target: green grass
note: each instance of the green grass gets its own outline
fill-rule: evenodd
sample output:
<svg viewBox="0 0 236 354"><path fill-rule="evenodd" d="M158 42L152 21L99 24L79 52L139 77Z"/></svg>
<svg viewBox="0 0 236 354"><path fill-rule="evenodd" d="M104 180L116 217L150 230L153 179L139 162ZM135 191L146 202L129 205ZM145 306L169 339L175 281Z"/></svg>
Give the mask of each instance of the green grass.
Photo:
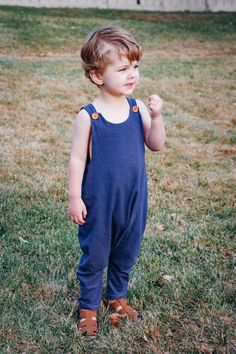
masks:
<svg viewBox="0 0 236 354"><path fill-rule="evenodd" d="M231 13L179 13L171 14L106 10L56 9L37 9L14 7L1 7L0 65L1 69L1 130L2 136L1 213L0 304L1 312L0 349L1 353L155 353L235 353L236 341L235 271L236 267L234 166L236 153L234 128L235 122L235 15ZM79 286L76 277L76 270L81 252L77 240L77 228L67 219L67 167L69 159L73 120L80 107L91 100L97 91L84 77L80 64L79 52L85 35L95 27L104 24L121 25L134 33L143 46L144 55L141 67L141 82L134 95L146 101L147 95L158 93L165 101L164 112L167 134L166 146L162 154L146 150L149 196L148 222L142 244L141 254L132 272L128 297L130 302L144 314L144 321L137 324L124 324L118 329L110 328L108 314L101 311L99 315L100 335L98 342L89 342L77 335L75 324ZM164 279L165 274L172 276L170 282ZM165 226L161 232L159 224Z"/></svg>
<svg viewBox="0 0 236 354"><path fill-rule="evenodd" d="M235 32L235 18L234 14L221 13L219 14L179 14L179 17L169 20L160 20L154 16L152 18L149 12L143 12L141 17L139 12L134 12L107 10L90 9L89 11L81 9L52 9L49 11L46 9L37 9L14 7L2 7L1 26L1 32L6 33L8 40L6 44L9 49L12 42L27 48L40 51L42 46L53 49L57 47L65 47L71 42L75 49L76 43L76 38L82 40L92 28L99 25L111 23L128 27L135 33L137 37L142 43L149 44L153 40L157 41L162 37L170 40L176 38L187 38L191 35L192 37L210 41L219 40L230 40Z"/></svg>

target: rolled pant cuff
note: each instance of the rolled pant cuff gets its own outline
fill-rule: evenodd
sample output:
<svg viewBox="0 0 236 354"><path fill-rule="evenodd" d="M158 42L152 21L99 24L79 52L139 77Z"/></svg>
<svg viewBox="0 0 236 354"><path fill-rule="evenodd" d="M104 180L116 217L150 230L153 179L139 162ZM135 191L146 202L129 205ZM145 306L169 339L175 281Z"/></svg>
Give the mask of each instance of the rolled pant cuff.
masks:
<svg viewBox="0 0 236 354"><path fill-rule="evenodd" d="M98 311L100 307L100 304L99 306L95 305L93 305L95 306L86 304L80 303L79 304L79 309L82 310L80 309L87 310Z"/></svg>
<svg viewBox="0 0 236 354"><path fill-rule="evenodd" d="M106 299L112 300L116 300L121 298L126 297L127 293L126 291L126 293L114 294L108 294L106 295Z"/></svg>

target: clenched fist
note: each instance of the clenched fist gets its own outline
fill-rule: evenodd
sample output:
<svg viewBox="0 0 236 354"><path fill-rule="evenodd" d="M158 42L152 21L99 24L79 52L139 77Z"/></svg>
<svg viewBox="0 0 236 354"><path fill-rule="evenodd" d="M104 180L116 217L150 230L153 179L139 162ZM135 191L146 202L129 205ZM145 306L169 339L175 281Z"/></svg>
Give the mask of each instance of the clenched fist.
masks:
<svg viewBox="0 0 236 354"><path fill-rule="evenodd" d="M150 95L148 98L148 105L150 113L151 118L153 119L158 118L161 114L161 113L163 106L163 102L161 98L157 95Z"/></svg>

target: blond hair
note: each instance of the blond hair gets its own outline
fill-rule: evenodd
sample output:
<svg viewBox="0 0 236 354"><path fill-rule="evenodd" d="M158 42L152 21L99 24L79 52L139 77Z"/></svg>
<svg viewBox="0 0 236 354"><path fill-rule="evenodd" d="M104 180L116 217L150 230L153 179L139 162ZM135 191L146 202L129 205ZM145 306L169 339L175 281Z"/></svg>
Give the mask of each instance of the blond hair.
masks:
<svg viewBox="0 0 236 354"><path fill-rule="evenodd" d="M142 50L140 45L136 41L134 37L128 32L122 28L110 26L111 27L101 27L89 34L82 47L81 52L82 66L85 72L85 76L91 80L89 75L90 71L96 71L102 73L106 66L111 62L110 57L111 51L115 50L119 56L125 56L130 62L135 61L140 61L142 54Z"/></svg>

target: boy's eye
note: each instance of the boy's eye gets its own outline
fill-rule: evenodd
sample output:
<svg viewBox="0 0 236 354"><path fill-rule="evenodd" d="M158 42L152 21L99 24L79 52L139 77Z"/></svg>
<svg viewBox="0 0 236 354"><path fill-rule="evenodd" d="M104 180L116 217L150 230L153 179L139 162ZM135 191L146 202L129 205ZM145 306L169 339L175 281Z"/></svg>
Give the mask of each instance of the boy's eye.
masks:
<svg viewBox="0 0 236 354"><path fill-rule="evenodd" d="M117 70L120 72L125 71L127 68L128 67L123 67ZM133 68L136 69L140 68L139 67L139 64L135 64Z"/></svg>

